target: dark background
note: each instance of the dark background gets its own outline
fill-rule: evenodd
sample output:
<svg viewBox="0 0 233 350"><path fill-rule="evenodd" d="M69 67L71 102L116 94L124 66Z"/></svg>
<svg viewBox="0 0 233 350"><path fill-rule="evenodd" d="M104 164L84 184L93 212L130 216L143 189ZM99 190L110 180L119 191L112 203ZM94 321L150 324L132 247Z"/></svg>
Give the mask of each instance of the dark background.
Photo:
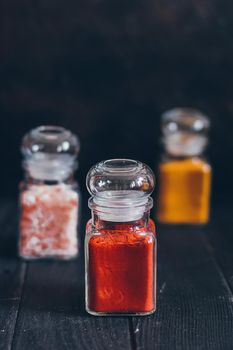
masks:
<svg viewBox="0 0 233 350"><path fill-rule="evenodd" d="M42 124L59 124L71 129L79 135L81 141L80 164L78 176L82 191L85 191L85 175L92 164L103 159L118 157L135 158L147 163L154 169L160 156L159 136L160 132L159 118L161 113L166 109L177 106L189 106L201 109L212 119L211 142L208 153L214 169L213 199L217 201L224 197L230 199L233 174L232 158L233 148L233 2L224 0L147 0L141 1L113 0L45 0L31 1L1 0L0 5L0 155L1 159L0 192L4 195L16 195L18 183L21 177L19 145L23 135L29 129Z"/></svg>

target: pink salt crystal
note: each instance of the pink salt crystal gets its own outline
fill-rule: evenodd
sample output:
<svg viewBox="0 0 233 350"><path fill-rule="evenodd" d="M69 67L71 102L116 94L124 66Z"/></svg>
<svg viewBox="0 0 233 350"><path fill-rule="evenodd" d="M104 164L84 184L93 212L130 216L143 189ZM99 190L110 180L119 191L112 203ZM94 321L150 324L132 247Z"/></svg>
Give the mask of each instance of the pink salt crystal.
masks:
<svg viewBox="0 0 233 350"><path fill-rule="evenodd" d="M57 185L30 185L21 195L21 212L20 229L21 233L19 246L20 250L20 255L27 258L40 257L48 257L71 258L77 255L78 250L77 237L77 230L78 194L69 185L63 184Z"/></svg>

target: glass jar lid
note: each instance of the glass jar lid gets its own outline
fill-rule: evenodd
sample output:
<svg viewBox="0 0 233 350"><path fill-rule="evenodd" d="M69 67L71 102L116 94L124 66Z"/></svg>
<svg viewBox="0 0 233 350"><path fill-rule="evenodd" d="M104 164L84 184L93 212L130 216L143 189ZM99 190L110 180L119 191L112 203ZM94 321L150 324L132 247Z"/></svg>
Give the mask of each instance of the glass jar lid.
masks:
<svg viewBox="0 0 233 350"><path fill-rule="evenodd" d="M88 173L86 182L89 193L93 196L106 196L109 191L113 192L113 195L119 196L126 191L132 191L140 193L144 196L149 196L153 191L155 182L154 175L151 169L146 165L138 161L127 159L113 159L109 160L102 161L91 168Z"/></svg>
<svg viewBox="0 0 233 350"><path fill-rule="evenodd" d="M40 126L30 131L24 137L22 142L21 149L24 159L23 166L29 173L31 177L40 180L62 180L68 177L72 171L76 168L77 164L76 159L80 148L80 144L77 136L64 128L59 126L52 126L48 125L46 126Z"/></svg>
<svg viewBox="0 0 233 350"><path fill-rule="evenodd" d="M152 207L153 203L152 199L149 197L154 188L155 181L153 172L148 166L138 161L127 159L112 159L100 162L91 168L87 175L87 179L86 181L88 190L92 196L89 201L89 206L92 210L96 210L102 220L124 222L136 220L141 218L144 212L148 210Z"/></svg>
<svg viewBox="0 0 233 350"><path fill-rule="evenodd" d="M190 108L175 108L165 112L161 117L162 121L162 130L163 136L162 140L165 147L168 153L173 156L190 156L199 155L205 148L208 142L207 133L209 129L210 125L209 118L205 114L198 110Z"/></svg>
<svg viewBox="0 0 233 350"><path fill-rule="evenodd" d="M47 126L40 126L36 128L29 131L24 137L22 143L21 149L24 156L27 157L32 155L36 153L59 154L68 154L72 156L76 156L78 154L80 147L79 141L76 135L72 134L71 131L59 126L45 125Z"/></svg>

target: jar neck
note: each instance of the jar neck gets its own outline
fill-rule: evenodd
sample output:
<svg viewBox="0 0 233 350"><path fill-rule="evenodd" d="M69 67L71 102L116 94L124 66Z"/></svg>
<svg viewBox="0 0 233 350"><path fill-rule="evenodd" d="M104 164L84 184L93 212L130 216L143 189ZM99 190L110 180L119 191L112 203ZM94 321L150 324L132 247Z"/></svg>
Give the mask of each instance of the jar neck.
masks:
<svg viewBox="0 0 233 350"><path fill-rule="evenodd" d="M40 155L39 153L35 155L31 156L23 161L22 165L25 171L26 178L41 182L45 181L50 182L55 182L59 183L61 182L65 182L72 178L77 167L77 162L75 158L65 155L50 155L44 154Z"/></svg>
<svg viewBox="0 0 233 350"><path fill-rule="evenodd" d="M208 139L206 135L200 134L194 134L186 132L178 132L173 134L164 136L162 140L166 154L172 158L189 158L201 156L204 152L208 143Z"/></svg>
<svg viewBox="0 0 233 350"><path fill-rule="evenodd" d="M145 195L139 191L122 190L120 191L106 191L90 198L88 203L90 208L92 212L96 213L101 220L111 222L131 222L139 220L143 217L144 213L150 210L153 205L153 201L151 197Z"/></svg>
<svg viewBox="0 0 233 350"><path fill-rule="evenodd" d="M74 178L74 174L72 174L68 177L64 179L52 180L42 179L38 179L34 178L29 174L31 173L26 172L25 177L25 181L27 184L34 185L39 185L37 186L45 185L51 185L49 186L63 184L72 185L76 183Z"/></svg>
<svg viewBox="0 0 233 350"><path fill-rule="evenodd" d="M150 216L150 211L147 211L143 213L142 217L136 220L130 221L121 222L102 220L98 212L93 210L92 213L92 224L96 230L112 230L112 231L116 230L125 231L129 232L142 229L143 228L148 226L148 224Z"/></svg>

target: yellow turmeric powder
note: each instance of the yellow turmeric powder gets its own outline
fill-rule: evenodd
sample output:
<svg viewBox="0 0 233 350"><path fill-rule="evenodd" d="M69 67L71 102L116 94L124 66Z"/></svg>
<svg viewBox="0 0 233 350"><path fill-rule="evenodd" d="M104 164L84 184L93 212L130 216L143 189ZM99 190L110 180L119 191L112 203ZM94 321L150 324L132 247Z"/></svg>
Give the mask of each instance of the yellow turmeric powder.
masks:
<svg viewBox="0 0 233 350"><path fill-rule="evenodd" d="M159 194L157 218L160 222L169 223L186 223L203 224L209 221L209 205L211 181L211 166L206 161L199 158L186 158L188 159L169 160L160 164L159 169Z"/></svg>

